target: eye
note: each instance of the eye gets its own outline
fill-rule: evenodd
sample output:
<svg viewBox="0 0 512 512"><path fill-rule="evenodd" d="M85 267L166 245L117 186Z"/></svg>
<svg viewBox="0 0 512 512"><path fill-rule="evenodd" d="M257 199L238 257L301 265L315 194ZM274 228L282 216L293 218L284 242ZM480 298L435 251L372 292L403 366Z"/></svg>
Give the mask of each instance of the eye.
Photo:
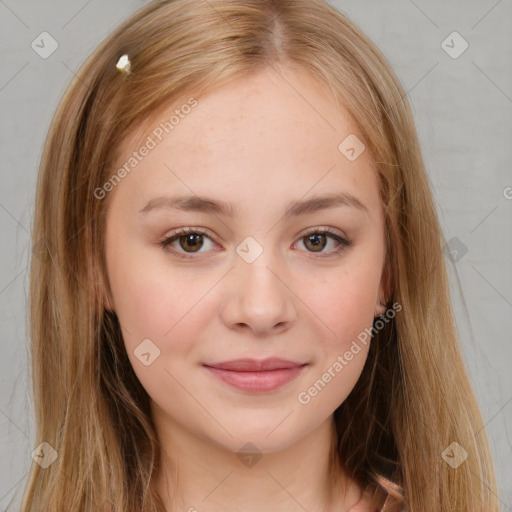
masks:
<svg viewBox="0 0 512 512"><path fill-rule="evenodd" d="M200 251L204 246L203 238L206 238L213 242L212 238L203 230L198 228L187 227L189 228L182 228L158 243L164 250L169 251L181 258L194 258L193 254L208 251ZM353 244L353 243L327 228L312 228L298 240L304 242L308 252L316 253L321 257L326 257L338 254ZM329 251L323 251L327 244L329 238L335 242L335 248ZM172 245L177 242L179 245L178 249Z"/></svg>
<svg viewBox="0 0 512 512"><path fill-rule="evenodd" d="M312 228L305 233L300 239L308 249L313 249L309 252L317 253L321 257L335 255L340 253L352 245L352 242L346 239L334 232L329 228ZM335 242L335 248L330 251L321 252L327 245L329 238Z"/></svg>
<svg viewBox="0 0 512 512"><path fill-rule="evenodd" d="M188 258L194 258L188 254L191 254L197 253L204 245L200 238L205 237L211 240L211 239L206 233L206 232L198 228L181 228L176 232L158 243L166 250L169 250L179 257ZM181 249L183 249L185 253L181 252L173 247L169 248L174 242L178 242ZM187 252L188 248L192 251Z"/></svg>

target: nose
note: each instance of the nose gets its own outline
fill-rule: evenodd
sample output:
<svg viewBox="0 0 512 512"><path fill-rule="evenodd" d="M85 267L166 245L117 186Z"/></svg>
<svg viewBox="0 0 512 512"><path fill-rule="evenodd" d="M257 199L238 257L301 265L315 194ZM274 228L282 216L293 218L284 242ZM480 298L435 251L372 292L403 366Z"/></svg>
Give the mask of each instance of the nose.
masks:
<svg viewBox="0 0 512 512"><path fill-rule="evenodd" d="M295 295L286 280L291 278L277 265L277 260L266 256L268 252L264 251L256 261L249 263L238 256L234 258L234 267L224 281L223 299L220 312L222 320L227 327L240 331L246 330L257 336L274 335L290 328L297 318Z"/></svg>

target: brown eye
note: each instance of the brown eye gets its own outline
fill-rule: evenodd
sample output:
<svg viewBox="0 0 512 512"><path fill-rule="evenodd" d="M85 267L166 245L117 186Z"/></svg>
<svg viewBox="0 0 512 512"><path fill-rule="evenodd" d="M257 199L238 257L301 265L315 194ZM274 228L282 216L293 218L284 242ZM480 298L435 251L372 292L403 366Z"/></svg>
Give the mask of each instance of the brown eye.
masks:
<svg viewBox="0 0 512 512"><path fill-rule="evenodd" d="M201 230L196 228L182 228L175 233L158 243L163 249L183 258L192 258L194 254L207 251L201 251L205 244L204 243L205 239L209 240L213 242L207 234ZM178 246L173 245L178 243Z"/></svg>
<svg viewBox="0 0 512 512"><path fill-rule="evenodd" d="M314 234L308 235L304 238L305 242L305 246L309 248L314 252L321 252L327 243L327 238L324 234L320 234L316 233Z"/></svg>
<svg viewBox="0 0 512 512"><path fill-rule="evenodd" d="M214 243L211 237L201 229L188 227L180 229L158 243L164 250L182 258L195 258L194 254L200 254L208 251L208 247L203 251L205 239L213 244ZM323 257L335 256L352 246L352 242L344 238L327 228L321 229L317 228L302 236L298 241L303 242L307 252ZM329 240L334 241L334 248L326 251L324 250L328 245Z"/></svg>
<svg viewBox="0 0 512 512"><path fill-rule="evenodd" d="M316 254L321 257L327 257L339 254L340 253L352 245L351 241L347 240L336 233L327 228L322 229L316 228L318 229L311 230L299 240L302 241L308 252ZM335 241L334 249L324 251L329 241L329 239Z"/></svg>
<svg viewBox="0 0 512 512"><path fill-rule="evenodd" d="M189 234L183 235L178 237L179 244L182 249L186 250L190 248L194 252L200 249L203 245L202 234Z"/></svg>

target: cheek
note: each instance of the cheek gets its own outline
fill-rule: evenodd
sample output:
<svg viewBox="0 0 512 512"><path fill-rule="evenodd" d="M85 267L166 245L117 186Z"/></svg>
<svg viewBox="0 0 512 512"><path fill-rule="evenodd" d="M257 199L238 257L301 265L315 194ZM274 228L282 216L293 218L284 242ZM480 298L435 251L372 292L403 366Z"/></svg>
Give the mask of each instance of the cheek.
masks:
<svg viewBox="0 0 512 512"><path fill-rule="evenodd" d="M115 306L115 311L123 328L125 333L141 335L146 337L157 336L166 327L162 324L171 322L172 318L168 318L166 323L164 313L168 299L172 301L172 288L164 287L162 281L155 276L149 269L139 265L130 257L118 258L110 273L111 288Z"/></svg>
<svg viewBox="0 0 512 512"><path fill-rule="evenodd" d="M355 339L360 332L372 325L375 309L375 302L377 295L379 283L379 276L373 271L363 266L354 266L350 268L345 268L336 273L330 274L328 279L310 283L309 292L305 295L305 289L302 295L306 297L306 303L312 314L320 320L327 334L328 346L336 345L338 349Z"/></svg>
<svg viewBox="0 0 512 512"><path fill-rule="evenodd" d="M124 256L116 258L116 265L111 267L111 284L116 313L120 321L125 348L134 371L141 384L154 401L163 404L167 402L170 396L177 397L176 404L167 404L167 409L179 415L179 407L186 410L187 402L182 389L173 377L179 375L185 361L191 358L195 340L199 339L202 328L201 321L201 304L199 300L208 290L197 282L192 283L178 272L172 272L159 265L141 265L135 250L130 257ZM185 380L179 377L178 382Z"/></svg>
<svg viewBox="0 0 512 512"><path fill-rule="evenodd" d="M168 276L163 273L158 273L153 269L136 267L132 268L128 265L118 267L113 282L112 291L116 307L116 312L122 325L131 333L135 335L163 340L167 333L171 334L175 325L186 321L187 312L191 310L201 292L192 286L184 286L180 279L176 274Z"/></svg>
<svg viewBox="0 0 512 512"><path fill-rule="evenodd" d="M123 252L112 250L108 259L109 275L115 310L123 330L123 336L128 351L133 351L142 340L149 338L160 348L163 356L166 352L178 352L183 345L180 340L194 339L201 330L205 317L203 309L208 300L201 300L215 284L214 279L191 279L191 274L183 269L172 269L158 257L149 262L151 256L147 250L134 248ZM129 247L126 242L120 246Z"/></svg>
<svg viewBox="0 0 512 512"><path fill-rule="evenodd" d="M318 335L315 339L316 366L301 393L297 398L300 404L304 404L308 411L314 410L315 415L326 416L332 413L347 397L353 389L360 377L366 362L371 340L371 329L373 322L378 281L375 274L362 267L341 271L336 275L331 275L328 282L317 283L306 300L312 320L317 325Z"/></svg>

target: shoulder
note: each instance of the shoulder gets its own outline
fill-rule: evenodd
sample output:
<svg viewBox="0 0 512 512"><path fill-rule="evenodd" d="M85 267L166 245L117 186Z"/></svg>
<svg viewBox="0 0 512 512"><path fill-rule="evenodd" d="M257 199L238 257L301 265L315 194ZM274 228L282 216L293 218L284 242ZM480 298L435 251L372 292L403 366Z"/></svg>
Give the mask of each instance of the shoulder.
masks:
<svg viewBox="0 0 512 512"><path fill-rule="evenodd" d="M379 512L369 494L367 492L363 492L361 498L350 508L348 512Z"/></svg>
<svg viewBox="0 0 512 512"><path fill-rule="evenodd" d="M393 487L390 486L391 482L387 481L386 489L382 486L372 486L352 480L352 485L351 489L353 498L355 502L347 512L404 512L404 501L400 494L392 491ZM391 492L388 488L390 487Z"/></svg>
<svg viewBox="0 0 512 512"><path fill-rule="evenodd" d="M381 505L379 506L374 499L370 494L365 492L357 503L356 503L350 508L348 512L398 512L402 508L398 509L391 496L387 495L383 504L380 500Z"/></svg>
<svg viewBox="0 0 512 512"><path fill-rule="evenodd" d="M379 512L376 508L372 507L371 501L363 498L360 500L354 505L349 509L349 512Z"/></svg>

